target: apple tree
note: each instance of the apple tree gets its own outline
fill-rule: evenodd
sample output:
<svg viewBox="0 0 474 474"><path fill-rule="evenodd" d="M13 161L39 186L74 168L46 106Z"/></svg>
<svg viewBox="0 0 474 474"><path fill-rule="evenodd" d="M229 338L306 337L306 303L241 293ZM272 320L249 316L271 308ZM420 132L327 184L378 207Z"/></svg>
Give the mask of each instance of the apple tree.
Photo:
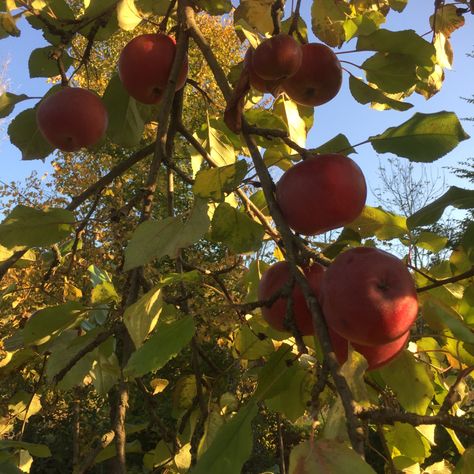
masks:
<svg viewBox="0 0 474 474"><path fill-rule="evenodd" d="M15 184L0 229L0 368L2 403L0 407L0 472L19 472L314 473L469 473L474 465L472 395L474 363L474 226L467 222L453 251L447 252L448 239L431 229L449 206L473 212L474 191L455 187L407 217L365 204L368 185L355 156L356 147L371 146L377 153L395 155L411 162L433 163L468 138L454 112L416 113L357 145L343 132L312 149L306 146L315 107L328 103L346 86L357 103L379 110L408 111L413 93L428 99L442 91L444 72L454 58L449 36L474 12L472 1L436 1L426 21L431 28L430 37L418 35L402 17L408 0L312 0L310 19L302 14L306 2L277 0L32 0L1 0L1 35L21 37L20 27L40 30L48 46L30 45L29 73L32 78L47 78L51 86L42 99L7 91L0 96L1 119L21 108L8 125L8 137L24 160L43 160L52 155L54 170L49 192L34 178L25 195ZM445 256L423 266L412 258L415 246ZM404 245L403 255L392 256L383 250L394 240ZM400 30L384 29L387 16L400 15ZM330 242L317 238L330 230Z"/></svg>

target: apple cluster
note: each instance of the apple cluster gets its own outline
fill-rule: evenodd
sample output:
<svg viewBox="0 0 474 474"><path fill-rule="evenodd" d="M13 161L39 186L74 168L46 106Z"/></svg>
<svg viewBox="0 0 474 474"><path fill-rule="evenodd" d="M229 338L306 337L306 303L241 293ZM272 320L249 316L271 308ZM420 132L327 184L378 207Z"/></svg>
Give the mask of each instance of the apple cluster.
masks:
<svg viewBox="0 0 474 474"><path fill-rule="evenodd" d="M292 36L281 33L262 42L255 50L249 49L246 54L243 67L248 71L250 85L255 89L264 93L271 93L276 96L283 90L292 100L300 104L313 107L324 104L334 98L339 91L342 83L342 71L341 64L332 50L324 44L312 43L301 45Z"/></svg>
<svg viewBox="0 0 474 474"><path fill-rule="evenodd" d="M415 320L418 312L417 294L412 277L401 260L386 252L376 248L358 247L346 251L339 255L327 269L316 263L303 269L307 280L321 306L327 324L332 345L339 363L344 363L348 356L348 343L368 361L368 370L376 369L388 363L404 349L409 338L410 328ZM259 299L266 301L279 292L283 291L290 280L291 274L288 262L278 262L270 267L261 277L258 292ZM302 335L314 335L311 313L305 301L303 293L299 285L295 284L291 292L295 324ZM263 306L262 311L263 317L271 327L280 331L288 329L285 319L287 312L288 296L283 294L270 306Z"/></svg>
<svg viewBox="0 0 474 474"><path fill-rule="evenodd" d="M70 152L95 145L104 137L108 123L107 111L101 99L93 92L82 88L66 86L43 99L40 103L37 110L37 122L39 130L47 141L53 146L63 151ZM129 42L122 51L119 59L118 68L119 76L125 89L131 97L144 104L157 104L161 99L165 88L168 83L176 51L176 43L173 38L164 34L144 34L136 37ZM188 70L187 58L182 64L176 84L176 90L182 89L186 81Z"/></svg>

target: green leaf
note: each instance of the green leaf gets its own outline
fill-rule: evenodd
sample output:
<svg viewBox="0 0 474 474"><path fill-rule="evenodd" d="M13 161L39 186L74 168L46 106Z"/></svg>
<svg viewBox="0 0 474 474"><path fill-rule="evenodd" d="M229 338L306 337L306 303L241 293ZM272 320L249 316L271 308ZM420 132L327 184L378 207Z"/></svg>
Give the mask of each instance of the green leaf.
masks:
<svg viewBox="0 0 474 474"><path fill-rule="evenodd" d="M439 235L431 232L426 231L420 233L416 238L416 246L420 247L430 251L436 253L440 252L446 245L448 241L448 238Z"/></svg>
<svg viewBox="0 0 474 474"><path fill-rule="evenodd" d="M13 111L14 107L17 103L21 102L30 98L30 97L24 94L18 95L6 92L0 95L0 118L5 118Z"/></svg>
<svg viewBox="0 0 474 474"><path fill-rule="evenodd" d="M449 329L459 341L463 341L469 344L474 344L474 334L471 330L462 320L461 316L453 309L445 305L434 298L431 298L426 300L423 306L423 317L433 329L438 330Z"/></svg>
<svg viewBox="0 0 474 474"><path fill-rule="evenodd" d="M425 458L429 455L430 449L428 441L411 425L404 423L395 422L393 426L387 427L384 428L385 435L392 458L402 455L411 459L416 462L423 462Z"/></svg>
<svg viewBox="0 0 474 474"><path fill-rule="evenodd" d="M46 376L49 381L53 382L55 376L80 352L100 335L103 330L100 328L96 328L79 337L77 332L72 330L65 331L56 338L47 348L51 353L48 359L46 367ZM78 360L69 370L59 383L59 388L63 390L68 390L83 383L83 379L88 373L91 368L95 358L94 352L90 351Z"/></svg>
<svg viewBox="0 0 474 474"><path fill-rule="evenodd" d="M128 377L138 377L160 369L172 358L176 356L190 341L195 331L194 321L189 315L172 323L160 325L152 336L136 351L131 356L124 370L124 374Z"/></svg>
<svg viewBox="0 0 474 474"><path fill-rule="evenodd" d="M369 35L378 29L385 21L385 16L381 12L372 10L367 10L360 14L348 18L344 21L343 25L346 41L348 41L354 37L363 35L364 36Z"/></svg>
<svg viewBox="0 0 474 474"><path fill-rule="evenodd" d="M249 360L257 360L264 356L268 356L274 353L275 350L272 342L270 338L261 339L255 335L255 334L247 325L243 325L234 333L234 341L233 348L237 356L242 359Z"/></svg>
<svg viewBox="0 0 474 474"><path fill-rule="evenodd" d="M27 321L23 330L23 337L26 344L34 344L38 345L47 342L51 337L59 332L77 325L87 315L87 310L79 303L71 301L58 306L48 307L34 313Z"/></svg>
<svg viewBox="0 0 474 474"><path fill-rule="evenodd" d="M223 201L225 197L225 193L229 193L238 187L247 173L247 165L244 160L240 160L232 164L215 168L201 170L197 173L195 182L193 186L193 190L194 194L202 198L209 198L215 201Z"/></svg>
<svg viewBox="0 0 474 474"><path fill-rule="evenodd" d="M103 462L112 458L116 456L116 448L115 443L112 442L105 448L101 451L99 453L94 460L94 463L97 464ZM125 451L127 454L132 453L142 453L143 451L139 440L134 440L126 443L125 447Z"/></svg>
<svg viewBox="0 0 474 474"><path fill-rule="evenodd" d="M251 401L237 413L234 417L219 428L210 447L200 458L196 466L191 470L191 474L241 474L243 465L250 455L252 450L253 440L253 435L251 423L253 419L257 414L258 410L257 404Z"/></svg>
<svg viewBox="0 0 474 474"><path fill-rule="evenodd" d="M357 232L361 237L365 238L375 236L381 240L389 240L403 236L407 234L408 230L406 226L406 220L404 217L395 215L380 208L365 206L359 217L350 224L347 227Z"/></svg>
<svg viewBox="0 0 474 474"><path fill-rule="evenodd" d="M14 268L22 268L33 265L37 260L35 252L32 250L28 250L17 262L14 266ZM18 250L19 250L23 247L15 247L8 249L0 244L0 262L3 262L7 260ZM1 230L1 224L0 227Z"/></svg>
<svg viewBox="0 0 474 474"><path fill-rule="evenodd" d="M29 247L38 246L47 246L57 242L65 238L71 233L74 220L74 216L72 212L63 209L51 208L44 210L40 210L18 204L0 225L0 243L9 249L18 246L25 246Z"/></svg>
<svg viewBox="0 0 474 474"><path fill-rule="evenodd" d="M241 0L234 13L234 23L236 23L240 20L245 20L245 22L261 34L271 33L274 27L271 12L271 8L272 4L270 2L263 0Z"/></svg>
<svg viewBox="0 0 474 474"><path fill-rule="evenodd" d="M197 199L189 217L186 222L183 223L180 217L168 217L161 221L147 221L140 224L135 231L125 251L125 261L124 270L127 271L131 269L146 264L155 258L161 258L168 255L174 259L180 249L188 247L201 239L208 230L209 226L209 218L207 212L208 205L206 200Z"/></svg>
<svg viewBox="0 0 474 474"><path fill-rule="evenodd" d="M126 147L133 147L139 145L144 129L145 123L139 109L141 105L126 92L118 75L114 75L109 82L103 96L103 102L107 110L109 119L107 131L107 136L116 144Z"/></svg>
<svg viewBox="0 0 474 474"><path fill-rule="evenodd" d="M374 474L375 472L359 455L345 444L334 440L321 439L316 441L306 441L293 448L290 455L290 459L289 474Z"/></svg>
<svg viewBox="0 0 474 474"><path fill-rule="evenodd" d="M211 238L215 241L225 243L234 253L244 253L258 250L261 246L265 231L262 225L256 222L242 212L235 209L226 202L219 204L214 214L212 222Z"/></svg>
<svg viewBox="0 0 474 474"><path fill-rule="evenodd" d="M434 394L434 388L429 369L424 363L417 361L413 354L405 350L395 359L387 365L380 369L378 371L387 385L394 391L401 405L405 410L422 415L426 414L427 409Z"/></svg>
<svg viewBox="0 0 474 474"><path fill-rule="evenodd" d="M474 474L474 446L470 446L464 453L457 463L453 474Z"/></svg>
<svg viewBox="0 0 474 474"><path fill-rule="evenodd" d="M134 0L120 0L117 5L117 15L118 23L121 28L126 31L130 31L132 30L141 23L142 19L140 12L136 8Z"/></svg>
<svg viewBox="0 0 474 474"><path fill-rule="evenodd" d="M396 11L398 12L402 12L405 8L407 4L408 0L388 0L388 2L391 8Z"/></svg>
<svg viewBox="0 0 474 474"><path fill-rule="evenodd" d="M470 138L463 129L456 115L451 112L442 111L437 113L429 114L416 113L413 117L399 126L389 128L381 134L369 138L375 150L379 153L392 153L407 158L411 161L420 162L432 162L443 156L456 147L460 141Z"/></svg>
<svg viewBox="0 0 474 474"><path fill-rule="evenodd" d="M120 379L121 372L117 356L114 351L115 339L111 337L94 351L93 356L94 360L92 369L89 371L95 388L99 395L106 396L109 391Z"/></svg>
<svg viewBox="0 0 474 474"><path fill-rule="evenodd" d="M22 153L22 160L43 159L53 152L54 147L45 140L38 127L36 119L36 109L31 108L23 111L15 117L8 127L8 133L11 143L17 147Z"/></svg>
<svg viewBox="0 0 474 474"><path fill-rule="evenodd" d="M342 153L346 155L353 153L357 153L355 149L351 145L347 137L343 134L339 134L334 137L328 141L316 148L311 150L312 153L319 154L338 153Z"/></svg>
<svg viewBox="0 0 474 474"><path fill-rule="evenodd" d="M157 323L161 313L163 303L161 295L161 291L162 285L160 284L149 291L133 304L126 308L123 319L128 332L136 348L141 347L148 334L153 330Z"/></svg>
<svg viewBox="0 0 474 474"><path fill-rule="evenodd" d="M434 66L436 52L433 45L424 39L412 30L392 31L381 29L369 35L359 37L357 44L357 50L370 50L379 52L405 55L411 57L417 66Z"/></svg>
<svg viewBox="0 0 474 474"><path fill-rule="evenodd" d="M0 12L0 39L3 39L9 36L18 37L21 35L21 31L17 27L15 18L8 12Z"/></svg>
<svg viewBox="0 0 474 474"><path fill-rule="evenodd" d="M344 28L344 24L347 18L351 13L350 6L345 2L341 2L337 0L313 0L311 12L312 29L316 37L330 46L336 47L340 47L346 39L346 34Z"/></svg>
<svg viewBox="0 0 474 474"><path fill-rule="evenodd" d="M53 56L57 52L57 48L51 46L41 48L37 48L31 52L28 63L30 78L42 77L51 77L58 76L60 72L57 61ZM72 64L73 62L72 58L64 51L60 56L66 72Z"/></svg>
<svg viewBox="0 0 474 474"><path fill-rule="evenodd" d="M41 444L37 444L20 441L12 440L0 440L0 449L20 449L28 451L31 455L36 457L43 458L51 457L51 452L48 446Z"/></svg>
<svg viewBox="0 0 474 474"><path fill-rule="evenodd" d="M368 58L361 66L366 72L366 77L368 82L375 84L383 91L389 93L395 93L407 91L417 82L418 78L416 72L416 65L411 57L405 55L385 53L378 53Z"/></svg>
<svg viewBox="0 0 474 474"><path fill-rule="evenodd" d="M116 302L116 303L120 302L120 297L117 293L115 288L113 284L109 282L104 282L95 286L92 291L91 300L92 304L96 305L104 303Z"/></svg>
<svg viewBox="0 0 474 474"><path fill-rule="evenodd" d="M222 15L230 12L232 8L232 4L230 0L197 0L196 5L207 12L211 15Z"/></svg>
<svg viewBox="0 0 474 474"><path fill-rule="evenodd" d="M372 103L375 104L382 104L398 111L404 111L413 107L412 104L399 101L386 96L380 89L377 89L367 84L360 79L350 74L349 83L350 91L356 101L362 104Z"/></svg>
<svg viewBox="0 0 474 474"><path fill-rule="evenodd" d="M423 208L419 210L407 219L407 224L410 229L413 229L419 226L423 226L432 224L439 220L448 206L452 206L461 209L469 209L474 208L474 190L469 190L451 186L447 192L437 199Z"/></svg>

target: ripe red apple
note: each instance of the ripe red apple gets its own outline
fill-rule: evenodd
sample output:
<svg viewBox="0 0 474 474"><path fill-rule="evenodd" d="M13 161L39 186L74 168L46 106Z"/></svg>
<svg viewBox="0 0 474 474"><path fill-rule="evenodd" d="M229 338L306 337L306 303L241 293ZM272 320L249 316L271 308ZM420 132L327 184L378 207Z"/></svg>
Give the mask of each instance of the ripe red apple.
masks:
<svg viewBox="0 0 474 474"><path fill-rule="evenodd" d="M276 198L282 213L287 223L294 231L306 235L314 235L346 225L359 216L365 204L367 190L365 180L361 170L355 162L346 156L338 154L323 154L309 158L293 166L284 173L276 187Z"/></svg>
<svg viewBox="0 0 474 474"><path fill-rule="evenodd" d="M291 272L289 265L285 260L274 264L265 271L260 281L258 291L258 296L259 300L268 300L290 280ZM293 312L297 327L302 335L310 335L314 333L311 314L306 304L302 290L296 283L292 290L293 306ZM288 331L284 324L285 317L287 309L287 298L279 297L271 307L262 307L262 313L264 318L270 326L280 331ZM304 272L309 284L315 293L319 298L320 286L324 271L324 267L315 263L308 268L304 268Z"/></svg>
<svg viewBox="0 0 474 474"><path fill-rule="evenodd" d="M256 48L252 57L252 66L255 73L263 80L281 80L289 77L296 73L301 65L303 55L301 45L291 36L281 33L264 41Z"/></svg>
<svg viewBox="0 0 474 474"><path fill-rule="evenodd" d="M381 367L387 364L395 358L405 347L408 341L410 333L408 331L396 340L387 343L375 346L366 346L351 342L351 344L355 350L364 356L368 363L368 370L373 370ZM349 341L338 334L329 327L329 332L333 349L340 365L347 361L348 353L348 345Z"/></svg>
<svg viewBox="0 0 474 474"><path fill-rule="evenodd" d="M303 55L301 65L297 72L283 82L283 88L291 99L300 104L308 106L317 106L326 103L335 97L339 91L342 83L342 69L339 61L337 57L331 49L323 44L313 43L301 45Z"/></svg>
<svg viewBox="0 0 474 474"><path fill-rule="evenodd" d="M176 43L174 39L164 34L143 34L132 39L124 48L121 53L118 64L119 77L128 93L138 101L147 104L155 104L160 101L165 88L168 82L176 51ZM176 85L176 90L182 89L186 81L189 63L185 60L179 73Z"/></svg>
<svg viewBox="0 0 474 474"><path fill-rule="evenodd" d="M374 248L359 247L351 249L337 256L325 273L321 288L321 299L323 311L328 325L341 336L355 343L367 346L385 344L395 340L407 332L417 317L418 309L417 294L413 280L404 263L396 257L384 251Z"/></svg>
<svg viewBox="0 0 474 474"><path fill-rule="evenodd" d="M45 138L50 144L61 150L69 152L76 151L83 147L89 147L98 142L105 134L108 123L107 111L100 98L94 93L85 89L65 87L55 93L48 96L40 102L36 114L38 127Z"/></svg>
<svg viewBox="0 0 474 474"><path fill-rule="evenodd" d="M256 73L252 64L252 59L254 52L250 47L246 53L244 60L244 67L247 71L250 85L255 89L260 92L265 93L271 93L276 96L278 93L279 85L280 81L276 80L265 80L260 77Z"/></svg>

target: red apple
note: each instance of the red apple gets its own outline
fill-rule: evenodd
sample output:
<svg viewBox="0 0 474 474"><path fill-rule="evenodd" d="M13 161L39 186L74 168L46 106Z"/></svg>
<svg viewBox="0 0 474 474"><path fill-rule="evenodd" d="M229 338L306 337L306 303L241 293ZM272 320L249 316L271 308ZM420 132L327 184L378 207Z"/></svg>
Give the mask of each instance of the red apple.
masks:
<svg viewBox="0 0 474 474"><path fill-rule="evenodd" d="M263 80L281 80L290 77L298 71L302 62L302 47L292 36L282 33L264 41L256 48L252 57L252 66L255 73Z"/></svg>
<svg viewBox="0 0 474 474"><path fill-rule="evenodd" d="M36 114L38 127L45 138L50 144L61 150L69 152L76 151L83 147L88 147L97 143L105 134L108 123L107 111L100 98L94 93L85 89L65 87L55 93L48 96L40 102Z"/></svg>
<svg viewBox="0 0 474 474"><path fill-rule="evenodd" d="M326 103L335 97L339 91L342 83L342 69L339 60L331 49L323 44L313 43L301 45L303 55L301 65L297 72L283 82L283 89L291 99L300 104L308 106L317 106Z"/></svg>
<svg viewBox="0 0 474 474"><path fill-rule="evenodd" d="M373 370L385 365L394 359L405 347L409 338L410 333L408 331L399 338L385 344L374 346L365 346L352 342L351 341L352 348L364 356L368 363L368 370ZM338 334L329 327L329 332L333 349L339 362L341 365L347 360L348 354L348 345L349 341Z"/></svg>
<svg viewBox="0 0 474 474"><path fill-rule="evenodd" d="M287 223L294 231L306 235L314 235L346 225L358 217L364 207L367 193L365 180L362 172L356 163L348 157L338 154L324 154L309 158L293 166L284 173L276 187L276 198L282 213Z"/></svg>
<svg viewBox="0 0 474 474"><path fill-rule="evenodd" d="M252 64L252 59L254 52L250 47L246 53L244 60L244 67L247 71L250 85L255 89L260 92L265 93L271 93L278 96L279 82L281 81L275 80L265 80L258 76L255 71Z"/></svg>
<svg viewBox="0 0 474 474"><path fill-rule="evenodd" d="M119 76L127 92L138 101L147 104L155 104L160 101L165 88L168 82L176 51L176 44L174 39L164 34L143 34L132 39L124 48L121 53L118 64ZM176 85L176 90L182 89L186 81L189 63L185 60L179 73Z"/></svg>
<svg viewBox="0 0 474 474"><path fill-rule="evenodd" d="M264 272L260 281L258 291L258 296L259 300L268 300L290 280L291 272L289 265L285 260L274 264ZM309 309L306 304L302 290L296 283L292 290L293 306L293 314L298 328L302 335L310 335L314 334L311 314ZM262 307L262 313L264 318L270 326L279 331L288 331L284 324L285 317L287 309L287 298L281 297L275 301L271 307ZM324 267L315 263L308 268L304 268L304 272L309 284L315 293L319 298L320 286L324 271Z"/></svg>
<svg viewBox="0 0 474 474"><path fill-rule="evenodd" d="M372 346L389 343L406 333L417 317L418 309L417 294L413 280L404 263L396 257L384 251L374 248L359 247L351 249L337 256L325 273L321 288L321 300L323 310L328 326L341 336L355 343L367 346Z"/></svg>

